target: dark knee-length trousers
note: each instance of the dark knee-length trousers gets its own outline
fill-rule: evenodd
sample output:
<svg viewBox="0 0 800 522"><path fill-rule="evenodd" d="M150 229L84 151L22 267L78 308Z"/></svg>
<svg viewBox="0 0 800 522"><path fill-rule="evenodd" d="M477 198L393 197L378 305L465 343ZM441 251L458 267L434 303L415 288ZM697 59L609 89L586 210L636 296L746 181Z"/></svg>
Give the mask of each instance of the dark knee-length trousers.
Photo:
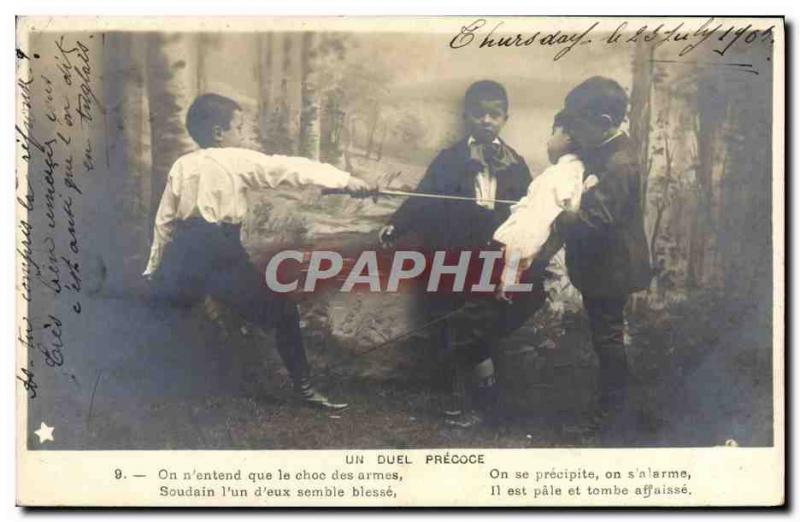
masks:
<svg viewBox="0 0 800 522"><path fill-rule="evenodd" d="M284 296L271 292L266 285L264 275L251 261L240 240L240 226L231 224L213 224L198 218L178 222L172 240L165 248L161 262L153 280L155 297L160 301L177 306L190 306L208 296L225 304L244 319L267 330L275 329L277 351L295 383L308 377L309 369L300 331L299 312L296 304Z"/></svg>

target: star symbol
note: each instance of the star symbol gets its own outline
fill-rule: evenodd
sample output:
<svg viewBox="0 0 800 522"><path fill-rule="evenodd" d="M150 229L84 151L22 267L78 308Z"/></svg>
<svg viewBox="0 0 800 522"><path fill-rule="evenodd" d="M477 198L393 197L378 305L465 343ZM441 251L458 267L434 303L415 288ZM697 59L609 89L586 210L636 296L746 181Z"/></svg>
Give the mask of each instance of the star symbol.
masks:
<svg viewBox="0 0 800 522"><path fill-rule="evenodd" d="M54 441L53 435L54 427L49 427L43 422L42 422L39 429L33 432L39 437L39 442L43 443L47 441Z"/></svg>

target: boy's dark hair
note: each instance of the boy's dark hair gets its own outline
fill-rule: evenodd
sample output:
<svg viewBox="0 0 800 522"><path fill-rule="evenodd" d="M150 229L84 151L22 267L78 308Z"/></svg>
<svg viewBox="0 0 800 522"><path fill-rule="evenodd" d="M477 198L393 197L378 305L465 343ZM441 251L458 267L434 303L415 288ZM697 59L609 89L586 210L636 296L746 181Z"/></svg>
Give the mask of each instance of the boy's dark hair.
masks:
<svg viewBox="0 0 800 522"><path fill-rule="evenodd" d="M498 100L503 102L504 111L508 112L508 97L505 89L500 83L490 80L481 80L470 85L465 94L464 99L464 107L469 107L481 100Z"/></svg>
<svg viewBox="0 0 800 522"><path fill-rule="evenodd" d="M564 110L556 114L554 118L552 127L551 132L555 132L556 128L562 128L562 129L566 127L568 121L568 117Z"/></svg>
<svg viewBox="0 0 800 522"><path fill-rule="evenodd" d="M559 115L564 120L576 115L589 116L589 117L606 115L611 119L611 123L616 126L620 125L624 119L627 111L628 97L624 89L614 80L599 75L588 79L572 89L566 96L564 105L565 109Z"/></svg>
<svg viewBox="0 0 800 522"><path fill-rule="evenodd" d="M198 96L192 103L187 113L186 120L187 131L193 139L200 147L205 148L213 146L213 127L217 125L224 129L229 130L234 111L241 110L240 105L232 99L211 93Z"/></svg>

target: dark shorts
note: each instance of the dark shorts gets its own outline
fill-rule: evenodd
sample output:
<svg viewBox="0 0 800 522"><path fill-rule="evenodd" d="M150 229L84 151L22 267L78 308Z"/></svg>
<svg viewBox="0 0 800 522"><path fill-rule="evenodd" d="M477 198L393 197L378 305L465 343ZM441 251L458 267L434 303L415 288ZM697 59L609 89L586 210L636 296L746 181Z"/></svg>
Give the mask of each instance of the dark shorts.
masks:
<svg viewBox="0 0 800 522"><path fill-rule="evenodd" d="M533 277L529 274L523 274L522 282L533 283L532 292L514 294L512 303L499 301L492 296L464 297L456 295L426 296L426 307L430 319L447 316L438 326L438 334L434 334L434 342L441 344L436 352L445 357L451 352L467 364L475 364L491 356L492 349L504 337L512 333L521 327L545 304L546 298L543 278L539 276Z"/></svg>
<svg viewBox="0 0 800 522"><path fill-rule="evenodd" d="M264 275L251 261L240 240L240 226L228 224L211 224L200 218L178 222L172 241L166 246L160 266L154 276L154 293L158 300L176 306L190 306L209 296L226 304L245 319L263 326L272 326L273 318L280 316L279 310L285 306L286 298L270 291L266 285Z"/></svg>

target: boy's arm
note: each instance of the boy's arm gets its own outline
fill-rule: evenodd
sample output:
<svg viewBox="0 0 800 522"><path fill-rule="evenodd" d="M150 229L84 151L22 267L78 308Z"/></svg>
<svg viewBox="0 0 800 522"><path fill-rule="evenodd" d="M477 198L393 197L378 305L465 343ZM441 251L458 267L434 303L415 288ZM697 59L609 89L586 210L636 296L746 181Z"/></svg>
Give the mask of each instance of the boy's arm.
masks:
<svg viewBox="0 0 800 522"><path fill-rule="evenodd" d="M142 275L149 276L155 272L159 265L162 257L164 247L171 241L174 231L178 205L178 198L173 188L174 178L180 174L181 169L180 162L176 162L173 166L167 178L167 182L161 199L155 219L153 238L149 259L145 270Z"/></svg>
<svg viewBox="0 0 800 522"><path fill-rule="evenodd" d="M630 198L639 196L635 189L637 172L635 164L622 158L612 158L608 165L608 173L591 189L582 194L580 208L575 212L565 211L557 218L559 229L584 227L601 232L606 231L612 226L626 218L626 212L630 205Z"/></svg>
<svg viewBox="0 0 800 522"><path fill-rule="evenodd" d="M248 165L240 172L248 186L259 189L271 189L280 186L290 186L297 187L313 185L329 188L347 188L351 180L351 175L329 164L323 163L302 157L274 155L268 155L255 151L243 149L234 153L246 160Z"/></svg>
<svg viewBox="0 0 800 522"><path fill-rule="evenodd" d="M394 235L398 236L410 231L420 228L421 222L427 214L430 207L435 200L421 198L409 197L403 202L390 219L389 224L394 227ZM432 161L425 174L417 186L414 192L425 193L436 193L436 179L440 177L443 169L443 160L441 154Z"/></svg>

